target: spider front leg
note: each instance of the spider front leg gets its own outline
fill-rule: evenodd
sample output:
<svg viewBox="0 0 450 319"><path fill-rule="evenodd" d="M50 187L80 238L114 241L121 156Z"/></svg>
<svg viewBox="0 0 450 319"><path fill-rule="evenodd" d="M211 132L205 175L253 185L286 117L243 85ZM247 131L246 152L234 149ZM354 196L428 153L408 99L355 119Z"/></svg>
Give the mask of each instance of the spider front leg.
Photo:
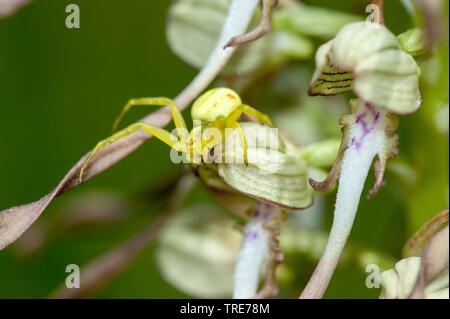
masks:
<svg viewBox="0 0 450 319"><path fill-rule="evenodd" d="M79 178L80 184L90 163L97 153L102 149L110 144L126 137L141 129L149 133L175 149L180 152L184 150L179 140L176 136L165 130L161 128L152 126L152 125L140 122L132 124L126 128L114 134L108 138L99 142L95 147L89 154L82 167L80 171Z"/></svg>
<svg viewBox="0 0 450 319"><path fill-rule="evenodd" d="M262 113L250 106L242 104L235 109L225 120L225 127L235 128L238 129L239 134L241 139L241 142L243 146L244 160L245 165L248 165L248 158L247 151L248 147L247 142L244 131L242 127L238 122L238 120L242 114L252 115L257 121L265 124L269 126L269 127L273 127L273 123L269 116L263 113Z"/></svg>
<svg viewBox="0 0 450 319"><path fill-rule="evenodd" d="M269 126L270 127L274 127L273 123L269 116L261 112L250 106L246 105L243 104L238 107L238 110L244 114L250 115L255 118L258 122L263 123Z"/></svg>
<svg viewBox="0 0 450 319"><path fill-rule="evenodd" d="M113 126L113 133L117 130L118 126L123 119L125 115L129 112L132 107L137 106L169 106L174 122L175 126L177 130L184 129L188 130L185 122L180 111L173 100L163 97L157 97L155 98L138 98L129 100L116 120ZM181 132L178 132L180 137L181 137Z"/></svg>
<svg viewBox="0 0 450 319"><path fill-rule="evenodd" d="M244 163L247 167L248 163L248 157L247 152L248 146L243 127L237 122L233 122L235 123L231 124L231 127L237 129L240 137L243 148L243 151Z"/></svg>
<svg viewBox="0 0 450 319"><path fill-rule="evenodd" d="M243 149L243 153L244 161L245 165L248 165L248 161L247 150L248 146L243 127L237 122L242 113L241 109L237 109L231 113L225 120L225 127L237 129L239 134Z"/></svg>

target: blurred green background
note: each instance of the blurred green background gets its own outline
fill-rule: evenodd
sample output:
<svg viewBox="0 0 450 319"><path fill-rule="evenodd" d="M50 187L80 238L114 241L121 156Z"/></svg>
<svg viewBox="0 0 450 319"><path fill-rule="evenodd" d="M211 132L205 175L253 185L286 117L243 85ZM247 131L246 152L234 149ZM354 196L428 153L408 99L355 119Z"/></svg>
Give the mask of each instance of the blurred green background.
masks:
<svg viewBox="0 0 450 319"><path fill-rule="evenodd" d="M124 0L77 0L81 10L81 29L65 28L66 5L75 1L55 0L36 0L15 14L0 21L0 209L36 200L55 187L72 165L100 139L109 135L113 120L130 97L155 96L175 97L198 71L183 62L171 52L165 38L166 14L172 1ZM394 161L386 177L387 185L373 201L367 201L363 196L350 241L359 245L387 254L395 260L399 259L403 244L415 230L434 214L448 206L448 34L444 34L435 54L421 63L423 78L421 89L424 100L423 107L415 114L402 117L400 123L400 156ZM183 167L171 163L167 146L152 140L120 163L83 186L57 199L41 217L43 221L51 221L67 208L70 201L93 191L107 191L131 201L131 217L109 227L66 233L47 245L42 251L30 257L21 255L14 246L0 253L0 298L23 297L27 298L46 297L66 278L65 267L71 263L82 265L129 238L160 211L168 196L144 196L177 176ZM177 298L190 296L171 285L162 277L155 264L154 242L132 262L128 268L95 296L110 298ZM343 298L376 297L379 291L364 286L364 269L349 265L338 269L326 296ZM387 1L385 11L386 25L397 34L415 25L399 1ZM304 1L316 5L364 15L366 1ZM298 260L296 279L292 296L299 292L313 270L314 262ZM293 61L278 74L302 72L309 74L313 71L313 58L306 61ZM329 229L334 198L334 193L324 196L322 211L325 217L321 230ZM188 202L211 201L210 195L198 186ZM271 114L293 111L287 107L277 109L272 102L259 107ZM147 109L134 111L128 120L138 119L147 113ZM293 87L305 91L307 87L299 81ZM335 123L329 135L336 135L339 129L336 121ZM447 119L447 129L442 129L439 118ZM448 13L440 23L447 29ZM374 178L369 178L366 187L370 187ZM261 104L265 100L254 98Z"/></svg>

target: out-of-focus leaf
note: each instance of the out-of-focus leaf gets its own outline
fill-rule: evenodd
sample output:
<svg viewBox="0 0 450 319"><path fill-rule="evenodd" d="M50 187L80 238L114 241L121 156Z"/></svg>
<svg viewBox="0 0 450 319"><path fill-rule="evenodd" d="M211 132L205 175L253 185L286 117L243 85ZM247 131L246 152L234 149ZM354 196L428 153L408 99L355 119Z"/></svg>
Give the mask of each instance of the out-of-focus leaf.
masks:
<svg viewBox="0 0 450 319"><path fill-rule="evenodd" d="M274 31L257 40L239 49L229 63L224 69L223 73L228 74L234 73L239 74L244 74L255 71L259 68L268 67L274 68L286 61L293 60L304 60L311 57L314 52L314 46L312 41L305 37L281 30L272 30Z"/></svg>
<svg viewBox="0 0 450 319"><path fill-rule="evenodd" d="M331 140L326 140L316 143L307 146L301 149L301 156L310 166L321 167L330 167L334 162L337 156L340 145L340 140L336 139L329 139Z"/></svg>
<svg viewBox="0 0 450 319"><path fill-rule="evenodd" d="M255 206L255 200L244 195L240 194L235 194L227 193L222 191L212 190L212 193L219 203L231 213L235 215L240 218L244 218L244 219L248 217L248 213L251 208Z"/></svg>
<svg viewBox="0 0 450 319"><path fill-rule="evenodd" d="M325 8L315 7L296 3L275 12L273 19L274 28L281 28L285 29L308 36L324 38L330 38L335 35L337 31L347 24L355 21L362 20L362 17L355 15Z"/></svg>
<svg viewBox="0 0 450 319"><path fill-rule="evenodd" d="M308 58L312 56L314 52L314 47L312 41L307 38L285 31L281 30L276 30L267 36L268 40L267 41L268 61L271 63L276 64L276 62L283 62L284 60L293 59L303 60Z"/></svg>
<svg viewBox="0 0 450 319"><path fill-rule="evenodd" d="M228 6L230 5L230 0L224 0L210 1L208 0L186 0L182 1L176 1L171 7L169 11L167 21L167 34L168 42L172 50L186 62L193 65L198 68L202 67L206 62L215 45L222 26L226 18Z"/></svg>
<svg viewBox="0 0 450 319"><path fill-rule="evenodd" d="M221 30L221 26L225 20L230 0L179 0L173 4L169 11L167 27L167 38L172 51L187 63L195 67L200 68L205 64L210 53L213 49ZM287 59L304 59L310 57L313 53L313 44L309 39L281 30L276 30L262 38L239 49L223 71L223 73L248 73L265 64L278 64Z"/></svg>
<svg viewBox="0 0 450 319"><path fill-rule="evenodd" d="M448 137L449 131L449 102L445 103L441 106L439 108L436 112L435 117L435 123L438 130L440 132L447 135Z"/></svg>
<svg viewBox="0 0 450 319"><path fill-rule="evenodd" d="M398 37L400 48L408 54L412 56L418 56L423 54L427 51L428 47L425 35L421 29L416 28L407 31L399 35Z"/></svg>
<svg viewBox="0 0 450 319"><path fill-rule="evenodd" d="M301 77L299 73L307 73L309 69L290 67L289 70L283 71L279 81L278 86L283 86L284 90L299 90L298 96L293 97L292 107L282 109L278 111L272 117L279 128L288 134L289 137L296 143L302 146L306 146L324 140L340 138L341 134L340 128L336 124L339 120L340 116L348 111L348 104L342 95L329 97L316 96L312 97L307 95L306 92L310 77L306 78ZM292 87L294 81L303 83ZM288 93L284 91L280 94L287 95Z"/></svg>
<svg viewBox="0 0 450 319"><path fill-rule="evenodd" d="M227 138L226 142L225 157L232 151L235 160L219 164L219 174L224 180L228 184L239 191L250 196L267 203L289 209L298 209L307 207L312 204L312 191L308 183L308 167L298 154L298 150L287 140L282 138L282 134L275 134L269 133L261 134L261 130L276 133L269 128L260 124L248 122L242 124L248 144L248 151L249 164L245 165L242 158L243 154L241 142L237 133ZM236 154L241 157L241 161L236 161ZM260 136L265 136L262 141Z"/></svg>
<svg viewBox="0 0 450 319"><path fill-rule="evenodd" d="M358 22L349 24L339 31L335 38L320 47L316 55L316 71L311 82L310 95L333 95L353 89L358 97L376 107L385 109L391 112L402 114L414 112L421 105L421 100L418 85L419 69L416 62L411 56L400 50L397 38L385 27L375 23L365 22Z"/></svg>
<svg viewBox="0 0 450 319"><path fill-rule="evenodd" d="M241 236L233 227L235 222L214 205L200 204L185 209L172 219L160 235L157 250L157 263L165 279L180 290L194 297L211 298L222 298L231 296L233 285L233 274L234 266L240 246Z"/></svg>
<svg viewBox="0 0 450 319"><path fill-rule="evenodd" d="M449 66L449 51L448 40L443 38L436 44L436 48L431 58L420 61L421 75L420 89L423 95L423 106L409 122L404 134L407 139L402 139L404 144L409 143L408 147L403 149L409 148L410 159L416 174L416 182L410 190L405 199L408 206L408 234L412 234L436 213L449 205L449 173L448 169L449 157L448 147L449 143L448 135L436 129L436 118L439 117L444 126L448 126L449 120L444 108L449 103L449 78L448 74Z"/></svg>

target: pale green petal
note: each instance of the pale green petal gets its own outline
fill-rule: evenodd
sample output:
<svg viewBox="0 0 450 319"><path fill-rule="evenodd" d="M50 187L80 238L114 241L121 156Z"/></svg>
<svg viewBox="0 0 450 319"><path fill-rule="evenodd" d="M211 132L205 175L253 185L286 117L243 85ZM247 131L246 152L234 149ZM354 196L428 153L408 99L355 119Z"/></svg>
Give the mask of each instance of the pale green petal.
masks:
<svg viewBox="0 0 450 319"><path fill-rule="evenodd" d="M413 289L419 274L421 263L421 257L409 257L396 263L395 268L381 273L380 283L382 288L380 298L387 299L401 299L406 298L409 296Z"/></svg>
<svg viewBox="0 0 450 319"><path fill-rule="evenodd" d="M363 100L370 103L376 107L383 108L395 113L400 114L410 113L416 111L419 107L421 103L420 94L418 88L418 80L417 75L396 75L385 73L377 73L371 72L358 75L356 78L353 85L356 94Z"/></svg>
<svg viewBox="0 0 450 319"><path fill-rule="evenodd" d="M381 293L379 297L381 299L397 299L398 297L397 293L398 294L397 290L399 283L398 276L395 270L394 269L390 269L386 271L385 271L381 274L381 278L380 282L382 289Z"/></svg>
<svg viewBox="0 0 450 319"><path fill-rule="evenodd" d="M169 45L174 53L186 62L198 68L202 67L206 62L215 45L227 15L228 8L230 4L230 0L217 0L213 1L205 0L185 0L178 1L170 7L167 22L167 36Z"/></svg>
<svg viewBox="0 0 450 319"><path fill-rule="evenodd" d="M410 113L416 111L421 103L419 88L419 69L415 60L408 54L400 50L397 39L386 27L371 22L357 22L345 26L334 39L321 46L316 55L316 69L309 91L310 95L333 95L353 89L360 99L371 104L376 107L400 114Z"/></svg>
<svg viewBox="0 0 450 319"><path fill-rule="evenodd" d="M387 73L397 75L409 75L413 74L418 76L419 72L418 66L415 60L409 55L402 51L395 49L388 49L372 55L364 59L358 63L354 70L355 74L361 74L366 72L370 72ZM417 86L414 88L417 89Z"/></svg>
<svg viewBox="0 0 450 319"><path fill-rule="evenodd" d="M368 57L372 54L382 51L382 50L399 48L397 38L385 26L365 21L367 22L357 22L346 25L343 29L341 29L333 41L332 52L332 63L343 71L352 71L364 58Z"/></svg>
<svg viewBox="0 0 450 319"><path fill-rule="evenodd" d="M380 279L381 291L380 298L385 299L404 299L409 297L416 285L422 265L422 257L408 257L397 262L394 268L381 273ZM427 299L449 299L449 276L448 267L441 274L430 282L426 283L423 297Z"/></svg>
<svg viewBox="0 0 450 319"><path fill-rule="evenodd" d="M225 298L231 296L233 285L233 269L239 250L242 235L233 228L235 222L216 206L207 204L201 204L186 208L171 219L163 229L158 239L158 244L156 254L156 261L162 275L169 283L181 291L192 296L202 298Z"/></svg>
<svg viewBox="0 0 450 319"><path fill-rule="evenodd" d="M354 72L355 78L353 85L355 91L361 99L369 102L377 107L384 108L390 111L401 114L410 113L416 111L421 102L418 77L419 73L419 69L414 59L409 55L402 51L394 49L388 49L372 55L362 60L356 67Z"/></svg>
<svg viewBox="0 0 450 319"><path fill-rule="evenodd" d="M265 136L263 131L272 132L268 127L255 123L242 123L248 143L248 165L243 164L242 153L242 146L237 135L228 135L226 140L227 146L225 153L226 158L230 154L241 162L229 161L218 165L218 172L225 182L238 191L265 202L290 209L298 209L312 205L312 191L308 183L308 167L302 158L298 155L300 151L292 149L292 144L287 141L279 140L282 135L277 133L269 135L262 139L256 139L255 136ZM236 148L227 147L234 144Z"/></svg>
<svg viewBox="0 0 450 319"><path fill-rule="evenodd" d="M221 164L219 167L219 173L229 185L243 193L268 203L289 209L299 209L307 207L312 204L312 192L308 184L308 177L305 171L300 174L286 175L270 174L262 175L259 169L252 165L246 166L242 164Z"/></svg>

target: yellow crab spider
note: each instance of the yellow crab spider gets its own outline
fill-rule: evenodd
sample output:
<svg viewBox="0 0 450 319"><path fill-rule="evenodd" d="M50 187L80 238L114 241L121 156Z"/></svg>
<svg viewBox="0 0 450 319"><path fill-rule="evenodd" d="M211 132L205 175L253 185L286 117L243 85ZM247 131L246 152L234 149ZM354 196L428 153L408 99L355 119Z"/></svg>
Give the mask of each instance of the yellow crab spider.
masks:
<svg viewBox="0 0 450 319"><path fill-rule="evenodd" d="M106 139L99 142L89 154L81 169L78 181L82 182L86 170L93 158L100 150L108 145L121 139L139 130L145 131L172 147L179 152L188 152L192 153L191 159L198 157L203 155L203 140L200 144L200 148L194 146L196 134L200 128L216 128L222 133L222 137L225 138L224 132L226 128L233 128L238 129L243 147L244 162L248 164L247 153L247 145L242 126L238 122L242 114L246 114L251 116L257 121L272 127L273 123L269 117L248 105L242 104L241 100L237 93L230 89L226 88L215 88L206 92L194 101L191 111L192 119L196 122L200 121L200 126L195 126L189 135L188 139L183 141L184 133L188 129L179 109L172 100L164 97L131 99L125 106L114 124L113 131L115 131L125 115L133 106L169 106L178 135L178 137L171 133L161 128L142 122L136 122L121 130L115 133Z"/></svg>

